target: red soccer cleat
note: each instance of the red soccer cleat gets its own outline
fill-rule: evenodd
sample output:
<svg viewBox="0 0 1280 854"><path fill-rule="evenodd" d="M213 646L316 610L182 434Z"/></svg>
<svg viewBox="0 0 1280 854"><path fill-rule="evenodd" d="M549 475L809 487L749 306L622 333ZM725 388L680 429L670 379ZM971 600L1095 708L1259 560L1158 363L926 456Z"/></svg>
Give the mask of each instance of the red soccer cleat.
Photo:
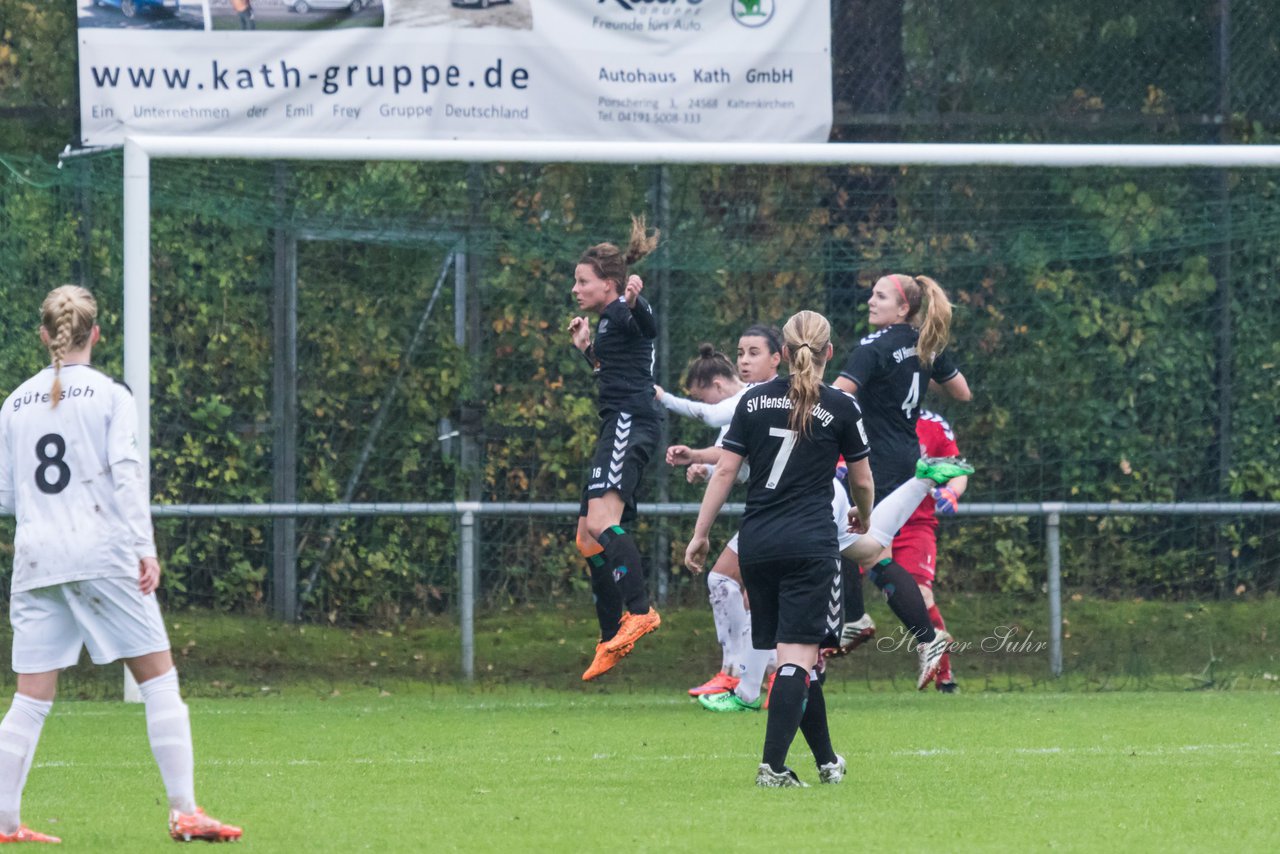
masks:
<svg viewBox="0 0 1280 854"><path fill-rule="evenodd" d="M15 832L7 834L0 833L0 843L14 843L27 842L56 844L62 842L59 837L43 834L33 830L21 824Z"/></svg>
<svg viewBox="0 0 1280 854"><path fill-rule="evenodd" d="M738 686L740 679L732 676L722 671L718 673L705 683L688 690L689 695L697 696L731 692Z"/></svg>

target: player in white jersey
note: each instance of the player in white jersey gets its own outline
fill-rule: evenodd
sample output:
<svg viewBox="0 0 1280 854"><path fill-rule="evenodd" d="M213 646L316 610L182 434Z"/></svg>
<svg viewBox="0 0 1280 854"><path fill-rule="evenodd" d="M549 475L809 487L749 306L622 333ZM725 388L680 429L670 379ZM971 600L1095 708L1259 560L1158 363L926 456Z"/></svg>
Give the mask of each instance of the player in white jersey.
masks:
<svg viewBox="0 0 1280 854"><path fill-rule="evenodd" d="M139 686L145 706L148 737L168 795L170 835L177 840L235 841L243 831L206 815L195 803L193 749L187 708L181 697L169 642L154 593L161 573L152 531L144 465L137 446L137 418L131 391L90 366L91 350L99 339L96 301L87 289L69 285L51 291L42 304L41 338L50 352L51 363L9 395L0 411L0 508L13 511L17 518L10 606L17 691L0 727L0 842L56 842L60 839L33 831L20 823L21 798L45 718L52 706L60 670L76 664L83 646L97 665L124 659Z"/></svg>
<svg viewBox="0 0 1280 854"><path fill-rule="evenodd" d="M720 453L720 441L730 422L738 399L746 388L775 378L781 359L781 334L771 326L757 324L747 328L739 338L736 367L729 365L716 368L713 362L701 357L690 363L685 385L704 402L695 403L663 393L659 395L660 402L670 410L686 416L699 418L711 426L723 426L720 436L712 448L694 449L684 445L674 445L667 449L666 460L670 465L686 465L688 482L695 483L710 477ZM718 637L722 645L722 669L708 681L689 690L690 695L700 698L732 692L743 700L740 710L758 710L768 700L761 696L762 687L775 662L772 650L757 651L751 645L749 604L746 599L738 564L737 545L738 535L734 533L706 578ZM745 383L745 389L714 382L727 369L728 375Z"/></svg>
<svg viewBox="0 0 1280 854"><path fill-rule="evenodd" d="M737 574L736 551L731 546L726 548L724 556L708 574L708 592L717 636L722 652L721 668L709 681L688 690L691 696L725 692L737 688L742 678L751 668L750 656L762 656L754 681L754 696L758 696L764 669L768 663L769 653L758 654L750 647L749 614ZM710 460L718 455L721 440L728 427L738 400L747 388L733 363L707 342L699 347L699 355L690 361L686 370L685 385L693 400L676 396L655 385L656 396L667 410L721 429L714 445L707 449L692 449L685 446L671 446L666 455L673 460L683 449L689 460ZM700 479L696 470L709 464L690 463L687 476L691 483Z"/></svg>

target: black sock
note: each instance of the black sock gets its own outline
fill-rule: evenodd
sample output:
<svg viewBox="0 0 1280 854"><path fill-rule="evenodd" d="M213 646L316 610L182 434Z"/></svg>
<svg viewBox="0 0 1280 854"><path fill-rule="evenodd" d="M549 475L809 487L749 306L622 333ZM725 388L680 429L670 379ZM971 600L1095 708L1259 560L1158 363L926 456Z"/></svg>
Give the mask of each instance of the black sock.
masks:
<svg viewBox="0 0 1280 854"><path fill-rule="evenodd" d="M800 731L804 737L818 765L830 764L836 762L836 754L831 743L822 685L825 681L825 671L820 671L817 679L810 679L807 700L799 726Z"/></svg>
<svg viewBox="0 0 1280 854"><path fill-rule="evenodd" d="M865 614L865 605L862 586L862 575L856 562L842 556L841 565L844 581L845 611L845 622L855 621Z"/></svg>
<svg viewBox="0 0 1280 854"><path fill-rule="evenodd" d="M646 614L650 606L645 585L640 553L633 539L622 527L614 525L602 532L596 539L603 549L605 558L621 598L629 612L633 614Z"/></svg>
<svg viewBox="0 0 1280 854"><path fill-rule="evenodd" d="M782 664L778 669L770 694L766 733L762 761L779 774L785 767L787 754L804 715L809 688L809 672L796 664Z"/></svg>
<svg viewBox="0 0 1280 854"><path fill-rule="evenodd" d="M618 631L622 615L622 600L603 554L599 553L586 559L589 570L595 608L600 626L602 642L612 639Z"/></svg>
<svg viewBox="0 0 1280 854"><path fill-rule="evenodd" d="M889 607L918 641L927 643L935 640L936 634L928 615L928 611L916 582L905 569L889 558L878 563L871 571L873 581L885 594Z"/></svg>

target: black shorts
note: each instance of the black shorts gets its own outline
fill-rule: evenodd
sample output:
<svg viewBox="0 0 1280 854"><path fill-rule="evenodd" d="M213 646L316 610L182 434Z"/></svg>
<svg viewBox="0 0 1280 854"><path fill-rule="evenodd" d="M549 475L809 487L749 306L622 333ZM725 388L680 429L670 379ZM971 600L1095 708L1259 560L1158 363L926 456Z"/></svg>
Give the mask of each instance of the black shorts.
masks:
<svg viewBox="0 0 1280 854"><path fill-rule="evenodd" d="M780 643L838 645L843 609L843 593L839 558L834 556L823 558L791 558L741 564L741 574L748 593L752 627L752 645L757 649L771 649Z"/></svg>
<svg viewBox="0 0 1280 854"><path fill-rule="evenodd" d="M580 508L580 516L586 516L588 500L603 496L610 491L617 492L624 501L624 520L635 519L637 494L645 470L657 447L661 422L651 418L635 418L629 413L614 413L603 420L592 457Z"/></svg>

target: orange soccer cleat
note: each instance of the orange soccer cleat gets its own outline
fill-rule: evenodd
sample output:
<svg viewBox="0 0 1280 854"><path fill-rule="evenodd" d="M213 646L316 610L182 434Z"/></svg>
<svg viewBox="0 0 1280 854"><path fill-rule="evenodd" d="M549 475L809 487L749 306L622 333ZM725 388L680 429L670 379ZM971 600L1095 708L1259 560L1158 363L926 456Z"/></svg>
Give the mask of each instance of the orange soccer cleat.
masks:
<svg viewBox="0 0 1280 854"><path fill-rule="evenodd" d="M599 642L596 647L595 655L592 662L582 676L582 681L590 681L610 670L624 657L631 652L634 646L633 644L627 644L617 650L610 650L607 642Z"/></svg>
<svg viewBox="0 0 1280 854"><path fill-rule="evenodd" d="M652 606L646 613L638 614L626 613L623 617L617 634L605 645L612 651L617 651L625 646L631 646L641 637L657 629L661 623L660 615Z"/></svg>
<svg viewBox="0 0 1280 854"><path fill-rule="evenodd" d="M46 843L61 843L61 838L40 833L31 829L24 825L20 825L16 831L8 834L0 833L0 843L18 843L23 842Z"/></svg>
<svg viewBox="0 0 1280 854"><path fill-rule="evenodd" d="M235 841L240 839L243 832L241 828L225 823L205 814L202 808L197 807L194 813L187 814L174 810L170 810L169 823L170 837L177 841L185 841L200 840L212 842Z"/></svg>

